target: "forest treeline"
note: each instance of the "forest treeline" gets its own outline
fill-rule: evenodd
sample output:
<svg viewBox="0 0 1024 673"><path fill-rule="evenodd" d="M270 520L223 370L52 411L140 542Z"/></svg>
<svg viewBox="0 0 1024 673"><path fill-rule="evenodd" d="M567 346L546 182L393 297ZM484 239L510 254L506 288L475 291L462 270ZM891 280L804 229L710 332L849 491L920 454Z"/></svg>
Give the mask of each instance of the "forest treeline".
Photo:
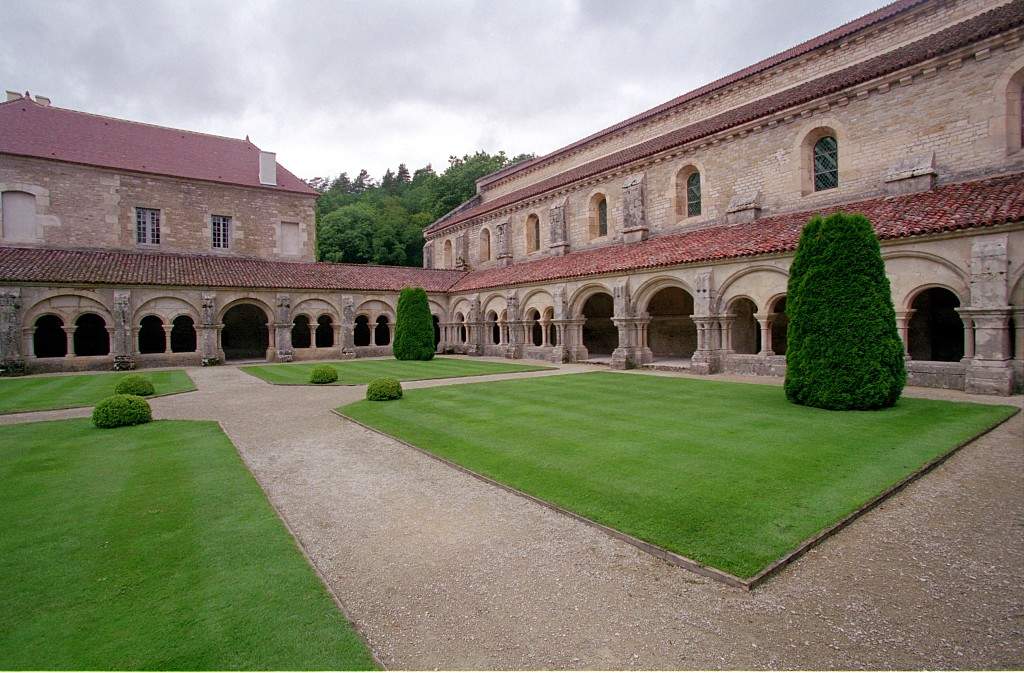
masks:
<svg viewBox="0 0 1024 673"><path fill-rule="evenodd" d="M503 151L495 154L480 151L463 157L450 156L448 167L438 175L430 165L411 173L403 162L395 171L388 169L378 183L364 169L352 180L345 172L334 178L315 178L307 182L321 193L316 203L317 259L323 261L418 266L422 264L423 229L435 220L473 196L476 192L475 181L480 177L533 156L524 154L509 159Z"/></svg>

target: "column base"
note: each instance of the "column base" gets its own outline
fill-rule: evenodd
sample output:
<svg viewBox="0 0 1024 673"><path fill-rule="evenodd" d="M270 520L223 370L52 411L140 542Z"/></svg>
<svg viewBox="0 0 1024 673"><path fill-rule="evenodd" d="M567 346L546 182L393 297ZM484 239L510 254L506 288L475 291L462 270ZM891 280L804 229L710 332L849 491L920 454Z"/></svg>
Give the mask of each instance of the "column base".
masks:
<svg viewBox="0 0 1024 673"><path fill-rule="evenodd" d="M127 355L116 355L114 358L113 369L116 371L126 371L135 370L136 364L133 356Z"/></svg>
<svg viewBox="0 0 1024 673"><path fill-rule="evenodd" d="M465 354L478 356L483 355L483 347L478 344L472 344L465 347Z"/></svg>
<svg viewBox="0 0 1024 673"><path fill-rule="evenodd" d="M610 368L619 370L632 369L637 367L637 358L634 348L624 348L620 347L615 349L612 354Z"/></svg>
<svg viewBox="0 0 1024 673"><path fill-rule="evenodd" d="M285 363L294 361L294 350L289 349L276 350L276 355L275 362L283 362Z"/></svg>
<svg viewBox="0 0 1024 673"><path fill-rule="evenodd" d="M504 352L504 357L510 359L520 359L522 356L522 347L517 344L509 344L505 345Z"/></svg>
<svg viewBox="0 0 1024 673"><path fill-rule="evenodd" d="M216 366L222 364L222 359L218 357L202 357L201 360L201 366L205 367L212 366Z"/></svg>
<svg viewBox="0 0 1024 673"><path fill-rule="evenodd" d="M1007 396L1012 394L1014 386L1013 370L1009 360L1003 361L984 361L974 360L968 365L965 375L965 392L979 394Z"/></svg>
<svg viewBox="0 0 1024 673"><path fill-rule="evenodd" d="M715 351L697 351L692 355L690 373L701 375L706 375L718 373L722 370L722 358L719 352Z"/></svg>

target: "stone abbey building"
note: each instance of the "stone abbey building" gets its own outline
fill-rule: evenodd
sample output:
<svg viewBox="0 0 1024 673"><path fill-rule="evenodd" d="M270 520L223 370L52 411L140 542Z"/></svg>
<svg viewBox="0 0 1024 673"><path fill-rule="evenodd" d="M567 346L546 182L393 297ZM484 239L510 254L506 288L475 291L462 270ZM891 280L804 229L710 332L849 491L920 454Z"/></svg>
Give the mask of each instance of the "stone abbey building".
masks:
<svg viewBox="0 0 1024 673"><path fill-rule="evenodd" d="M1008 395L1024 383L1024 0L900 0L846 25L538 158L516 164L478 180L476 195L425 230L424 269L314 263L314 192L253 143L107 118L54 107L46 98L9 93L0 110L0 355L7 370L48 371L219 362L239 358L293 359L354 357L389 353L397 292L405 285L423 286L430 296L439 351L567 361L601 361L616 367L679 367L695 371L781 375L785 370L787 273L801 228L814 213L861 212L872 221L881 241L912 384Z"/></svg>

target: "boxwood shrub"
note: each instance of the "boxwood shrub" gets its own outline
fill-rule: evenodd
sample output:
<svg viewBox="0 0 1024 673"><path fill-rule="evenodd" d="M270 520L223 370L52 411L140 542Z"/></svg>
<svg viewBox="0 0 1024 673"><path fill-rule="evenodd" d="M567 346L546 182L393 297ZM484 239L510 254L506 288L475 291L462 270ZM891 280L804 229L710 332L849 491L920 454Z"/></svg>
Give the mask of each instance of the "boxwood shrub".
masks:
<svg viewBox="0 0 1024 673"><path fill-rule="evenodd" d="M141 396L143 397L155 394L155 388L150 380L140 375L129 375L120 380L117 384L114 392L117 394Z"/></svg>
<svg viewBox="0 0 1024 673"><path fill-rule="evenodd" d="M338 373L335 367L328 365L318 365L312 369L310 376L310 383L317 384L329 384L338 381Z"/></svg>
<svg viewBox="0 0 1024 673"><path fill-rule="evenodd" d="M366 396L366 400L379 401L395 400L402 397L403 393L401 385L397 379L389 377L381 377L371 381L368 386Z"/></svg>
<svg viewBox="0 0 1024 673"><path fill-rule="evenodd" d="M120 394L115 394L100 401L93 410L92 419L95 426L101 428L112 428L136 425L147 423L153 419L149 403L142 397L136 395Z"/></svg>

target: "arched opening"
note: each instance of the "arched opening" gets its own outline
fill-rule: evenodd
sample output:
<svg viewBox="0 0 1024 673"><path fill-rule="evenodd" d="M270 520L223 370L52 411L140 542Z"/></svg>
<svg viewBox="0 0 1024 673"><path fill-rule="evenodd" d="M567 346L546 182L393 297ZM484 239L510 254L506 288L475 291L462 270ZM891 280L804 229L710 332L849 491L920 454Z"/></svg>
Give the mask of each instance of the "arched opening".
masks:
<svg viewBox="0 0 1024 673"><path fill-rule="evenodd" d="M444 268L451 269L454 267L453 260L453 249L451 240L446 240L444 244L443 251Z"/></svg>
<svg viewBox="0 0 1024 673"><path fill-rule="evenodd" d="M190 316L182 315L175 318L172 322L172 326L170 338L172 352L195 352L197 349L197 338L193 320Z"/></svg>
<svg viewBox="0 0 1024 673"><path fill-rule="evenodd" d="M558 346L557 333L557 328L553 321L554 317L553 308L548 307L545 311L544 317L547 323L548 339L548 344L551 346Z"/></svg>
<svg viewBox="0 0 1024 673"><path fill-rule="evenodd" d="M956 362L964 356L964 323L955 309L961 305L956 295L948 289L935 287L924 290L916 296L911 305L912 313L908 329L908 353L913 360Z"/></svg>
<svg viewBox="0 0 1024 673"><path fill-rule="evenodd" d="M486 228L482 228L479 234L479 257L481 261L489 261L491 258L491 240L490 231Z"/></svg>
<svg viewBox="0 0 1024 673"><path fill-rule="evenodd" d="M101 356L108 355L110 350L109 334L106 328L105 320L99 315L92 313L85 313L77 318L73 342L75 355L82 356Z"/></svg>
<svg viewBox="0 0 1024 673"><path fill-rule="evenodd" d="M786 296L778 298L772 305L770 311L772 315L771 330L771 350L777 355L785 355L787 350L788 326L788 316L786 312Z"/></svg>
<svg viewBox="0 0 1024 673"><path fill-rule="evenodd" d="M1007 154L1013 154L1024 148L1024 68L1016 73L1010 79L1006 91L1006 116L1007 126L1006 130Z"/></svg>
<svg viewBox="0 0 1024 673"><path fill-rule="evenodd" d="M356 317L354 325L354 345L358 347L369 346L371 342L371 331L369 327L369 318L363 314Z"/></svg>
<svg viewBox="0 0 1024 673"><path fill-rule="evenodd" d="M526 246L527 252L535 252L539 250L540 244L540 224L539 217L535 214L530 214L526 221Z"/></svg>
<svg viewBox="0 0 1024 673"><path fill-rule="evenodd" d="M585 321L582 329L583 343L590 356L597 355L610 355L618 345L618 334L617 329L612 320L614 312L614 303L610 294L599 292L588 298L583 306L582 315Z"/></svg>
<svg viewBox="0 0 1024 673"><path fill-rule="evenodd" d="M374 333L374 343L378 346L385 346L389 344L391 336L390 334L389 317L382 315L377 318Z"/></svg>
<svg viewBox="0 0 1024 673"><path fill-rule="evenodd" d="M465 324L465 316L461 313L456 313L455 317L455 321L458 325L458 335L459 343L464 344L467 342L467 330Z"/></svg>
<svg viewBox="0 0 1024 673"><path fill-rule="evenodd" d="M432 314L432 321L434 333L434 345L436 351L440 343L441 339L441 329L439 316Z"/></svg>
<svg viewBox="0 0 1024 673"><path fill-rule="evenodd" d="M485 318L490 336L492 345L497 345L501 343L501 329L498 321L498 317L496 312L492 310L486 314Z"/></svg>
<svg viewBox="0 0 1024 673"><path fill-rule="evenodd" d="M315 332L315 344L317 348L328 348L334 346L334 331L333 320L331 315L323 314L318 317Z"/></svg>
<svg viewBox="0 0 1024 673"><path fill-rule="evenodd" d="M225 314L223 319L224 327L221 334L222 349L227 360L266 358L269 342L268 318L264 311L256 305L244 303L231 307Z"/></svg>
<svg viewBox="0 0 1024 673"><path fill-rule="evenodd" d="M589 211L589 226L591 239L607 236L608 232L608 204L607 199L604 194L598 193L591 197Z"/></svg>
<svg viewBox="0 0 1024 673"><path fill-rule="evenodd" d="M755 316L757 308L753 301L747 298L738 298L731 303L730 313L733 317L731 328L731 343L733 352L740 354L755 354L761 351L761 337L759 324Z"/></svg>
<svg viewBox="0 0 1024 673"><path fill-rule="evenodd" d="M140 322L140 326L138 334L138 348L140 354L145 354L164 353L166 350L166 337L161 318L153 315L149 315L142 318Z"/></svg>
<svg viewBox="0 0 1024 673"><path fill-rule="evenodd" d="M701 176L698 170L693 166L685 166L676 175L676 214L681 217L692 217L700 215L702 207L701 184Z"/></svg>
<svg viewBox="0 0 1024 673"><path fill-rule="evenodd" d="M33 351L36 358L64 357L67 355L67 337L63 326L63 322L59 317L52 315L45 315L38 318L35 322L33 337Z"/></svg>
<svg viewBox="0 0 1024 673"><path fill-rule="evenodd" d="M533 308L528 315L528 319L530 322L531 341L534 346L542 346L544 341L544 332L540 320L540 312Z"/></svg>
<svg viewBox="0 0 1024 673"><path fill-rule="evenodd" d="M697 347L697 330L692 318L694 308L693 297L685 290L678 287L667 287L660 290L650 299L646 310L650 317L648 328L648 345L653 356L664 358L691 358Z"/></svg>
<svg viewBox="0 0 1024 673"><path fill-rule="evenodd" d="M311 347L311 338L310 321L308 316L300 314L294 317L291 335L292 347L298 349L305 349Z"/></svg>

